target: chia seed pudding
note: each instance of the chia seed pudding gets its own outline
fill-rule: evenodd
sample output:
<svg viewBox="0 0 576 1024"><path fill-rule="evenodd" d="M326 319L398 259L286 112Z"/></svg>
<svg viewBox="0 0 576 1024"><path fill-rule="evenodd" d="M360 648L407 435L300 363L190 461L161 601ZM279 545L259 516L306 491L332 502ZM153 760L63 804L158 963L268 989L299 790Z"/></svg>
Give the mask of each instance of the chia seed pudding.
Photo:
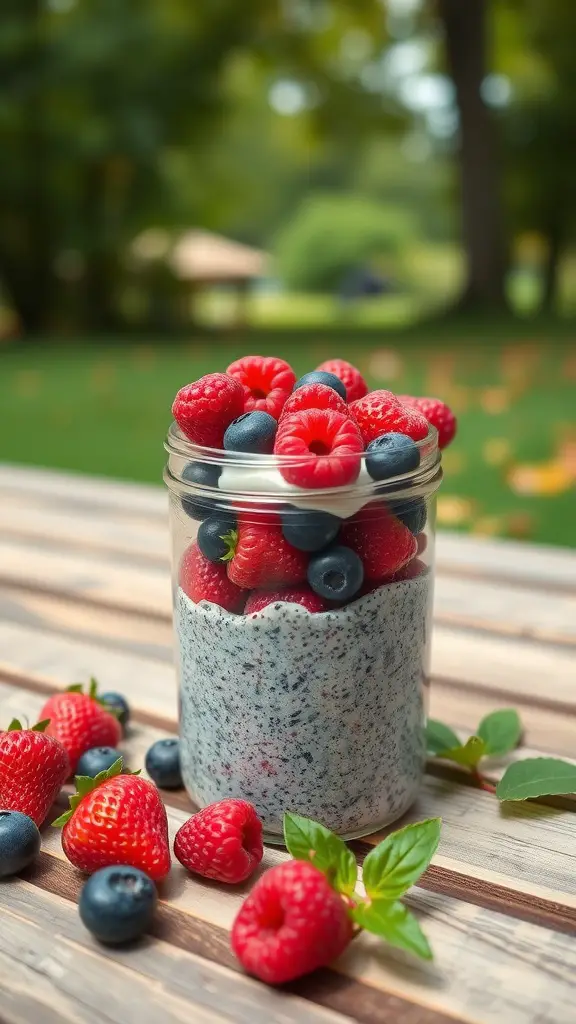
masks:
<svg viewBox="0 0 576 1024"><path fill-rule="evenodd" d="M283 811L291 810L319 821L347 838L376 830L402 815L415 799L421 781L425 752L424 738L426 661L428 647L431 574L425 571L416 578L386 585L339 610L313 615L299 605L277 603L249 616L233 615L210 603L194 604L180 588L176 599L176 624L180 662L181 764L185 786L200 806L230 796L245 798L255 805L269 840L281 840Z"/></svg>

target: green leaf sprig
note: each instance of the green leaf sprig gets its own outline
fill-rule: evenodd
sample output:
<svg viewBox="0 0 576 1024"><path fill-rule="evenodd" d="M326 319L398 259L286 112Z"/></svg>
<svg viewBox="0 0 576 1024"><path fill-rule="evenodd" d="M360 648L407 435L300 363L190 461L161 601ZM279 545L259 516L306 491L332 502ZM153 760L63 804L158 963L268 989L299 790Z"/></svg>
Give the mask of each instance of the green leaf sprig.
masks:
<svg viewBox="0 0 576 1024"><path fill-rule="evenodd" d="M441 822L438 817L410 825L390 834L368 854L363 863L363 880L366 896L356 892L358 870L355 858L343 840L315 821L287 812L284 816L284 837L289 852L296 859L310 862L325 874L331 885L346 900L350 915L358 930L363 929L374 933L392 945L428 960L432 959L432 951L417 919L400 899L425 871L438 847Z"/></svg>
<svg viewBox="0 0 576 1024"><path fill-rule="evenodd" d="M462 743L454 731L443 723L432 719L428 721L426 730L427 750L429 755L445 760L449 760L469 770L480 788L495 794L500 801L521 801L545 796L576 793L576 765L561 759L541 757L518 760L509 765L497 785L493 785L480 771L480 763L484 757L499 756L509 753L517 747L522 734L522 726L518 713L511 708L490 713L482 719L475 734Z"/></svg>

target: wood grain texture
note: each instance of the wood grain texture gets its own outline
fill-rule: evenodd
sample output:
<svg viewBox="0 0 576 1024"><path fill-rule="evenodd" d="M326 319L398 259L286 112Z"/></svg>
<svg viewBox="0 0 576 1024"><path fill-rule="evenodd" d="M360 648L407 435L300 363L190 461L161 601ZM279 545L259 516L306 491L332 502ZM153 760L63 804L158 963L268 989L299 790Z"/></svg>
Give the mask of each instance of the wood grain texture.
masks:
<svg viewBox="0 0 576 1024"><path fill-rule="evenodd" d="M522 584L531 589L538 589L548 592L576 592L576 553L571 549L507 540L477 538L462 534L440 531L437 540L437 562L439 571L471 579L486 579L492 581Z"/></svg>
<svg viewBox="0 0 576 1024"><path fill-rule="evenodd" d="M575 992L576 944L565 936L470 905L462 904L444 895L415 888L407 901L422 921L437 955L434 964L423 964L363 933L329 972L319 972L289 989L367 1024L390 1024L411 1019L416 1024L447 1024L447 1018L485 1024L541 1024L569 1024ZM163 892L164 900L153 933L164 940L231 967L227 934L244 893L188 877L177 865ZM34 883L71 899L77 899L81 879L64 860L54 870L53 857L45 854L27 875ZM288 855L267 850L266 864L280 863ZM338 985L332 977L336 971L342 979Z"/></svg>
<svg viewBox="0 0 576 1024"><path fill-rule="evenodd" d="M283 996L240 973L226 942L222 957L205 958L155 936L157 941L146 940L115 949L98 944L84 928L74 905L80 895L82 877L49 861L48 872L43 862L36 873L36 884L15 878L2 887L3 906L13 920L35 926L54 940L57 949L63 944L70 946L82 956L88 954L90 964L95 957L101 959L104 971L111 966L107 986L115 986L115 965L123 969L121 976L142 990L144 998L149 994L150 1005L141 1021L164 1019L162 1001L167 995L169 1005L174 998L180 1014L183 1000L188 1017L174 1016L176 1020L233 1020L243 1024L343 1024L345 1018L295 996ZM66 957L59 957L63 972L74 971L77 967ZM42 879L56 868L56 876L47 888L42 887ZM101 1006L103 1017L109 1012L105 1001ZM128 1004L120 1004L121 1011L125 1016ZM161 917L155 932L163 930ZM117 992L118 999L125 997L125 992ZM231 959L233 970L226 965ZM34 876L34 870L26 876Z"/></svg>

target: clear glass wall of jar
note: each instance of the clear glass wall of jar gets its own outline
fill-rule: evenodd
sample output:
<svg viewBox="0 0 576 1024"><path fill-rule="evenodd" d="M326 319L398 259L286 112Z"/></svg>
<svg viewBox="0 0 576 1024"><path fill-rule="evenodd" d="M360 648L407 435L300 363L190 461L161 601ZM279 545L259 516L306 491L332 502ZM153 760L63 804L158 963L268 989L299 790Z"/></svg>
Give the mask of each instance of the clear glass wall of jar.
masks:
<svg viewBox="0 0 576 1024"><path fill-rule="evenodd" d="M200 806L231 796L252 801L261 816L267 841L282 842L282 813L289 810L318 820L347 839L371 833L400 817L414 801L422 779L434 564L435 494L442 476L435 428L419 444L419 467L404 476L376 482L368 472L364 454L355 484L323 491L298 488L284 480L285 457L237 454L194 446L172 425L166 442L173 562L174 617L179 691L182 774L192 800ZM304 591L310 595L314 611L288 599Z"/></svg>

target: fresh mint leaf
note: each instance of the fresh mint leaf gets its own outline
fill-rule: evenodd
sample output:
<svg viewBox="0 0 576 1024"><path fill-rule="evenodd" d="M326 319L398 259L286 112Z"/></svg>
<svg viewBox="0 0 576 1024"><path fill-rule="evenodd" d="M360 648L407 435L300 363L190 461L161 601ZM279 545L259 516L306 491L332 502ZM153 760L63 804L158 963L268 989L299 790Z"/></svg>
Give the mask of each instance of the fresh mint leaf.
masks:
<svg viewBox="0 0 576 1024"><path fill-rule="evenodd" d="M426 743L428 753L434 755L444 750L454 748L460 746L460 739L450 727L439 721L431 719L428 719L426 726Z"/></svg>
<svg viewBox="0 0 576 1024"><path fill-rule="evenodd" d="M485 741L481 738L477 736L471 736L465 744L438 752L437 756L443 759L449 760L474 770L481 759L487 753Z"/></svg>
<svg viewBox="0 0 576 1024"><path fill-rule="evenodd" d="M371 932L386 940L389 944L408 951L426 960L431 960L433 956L429 943L414 915L401 902L382 899L372 900L369 904L359 904L352 910L351 915L356 923L366 930Z"/></svg>
<svg viewBox="0 0 576 1024"><path fill-rule="evenodd" d="M489 714L483 718L476 733L484 742L486 746L485 755L501 755L507 753L516 748L521 737L522 727L518 713L513 709L503 709Z"/></svg>
<svg viewBox="0 0 576 1024"><path fill-rule="evenodd" d="M530 758L510 764L496 787L496 795L500 801L519 801L549 795L571 794L576 793L576 765L556 758Z"/></svg>
<svg viewBox="0 0 576 1024"><path fill-rule="evenodd" d="M435 818L412 824L392 833L368 854L363 863L363 884L370 899L380 899L395 900L409 889L423 873L428 866L438 846L440 835L441 819Z"/></svg>
<svg viewBox="0 0 576 1024"><path fill-rule="evenodd" d="M310 862L326 875L333 888L340 892L350 895L354 892L357 879L357 862L351 851L341 839L319 823L298 815L286 812L284 816L284 835L287 848L293 858Z"/></svg>

